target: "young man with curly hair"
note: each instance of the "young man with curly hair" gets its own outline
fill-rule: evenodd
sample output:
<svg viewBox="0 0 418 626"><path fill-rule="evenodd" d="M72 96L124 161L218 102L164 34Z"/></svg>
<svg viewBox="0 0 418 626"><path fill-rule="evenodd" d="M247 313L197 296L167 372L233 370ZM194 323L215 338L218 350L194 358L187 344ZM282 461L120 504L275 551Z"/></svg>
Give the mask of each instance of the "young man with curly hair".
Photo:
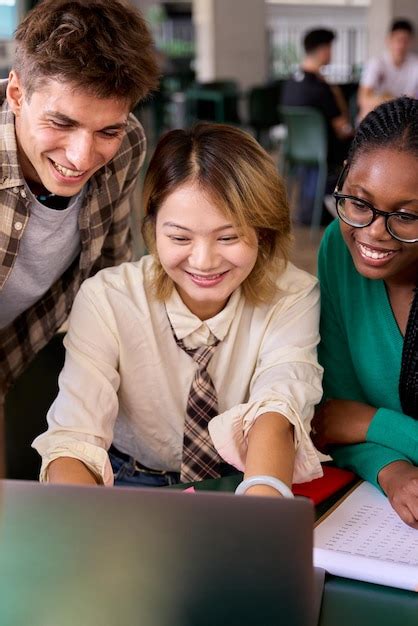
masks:
<svg viewBox="0 0 418 626"><path fill-rule="evenodd" d="M130 199L145 155L145 137L142 127L130 111L158 85L158 67L152 38L142 15L125 0L44 0L28 13L15 32L16 51L15 60L8 78L0 82L0 400L40 349L47 344L68 316L75 296L82 282L101 268L118 264L131 257L129 222Z"/></svg>

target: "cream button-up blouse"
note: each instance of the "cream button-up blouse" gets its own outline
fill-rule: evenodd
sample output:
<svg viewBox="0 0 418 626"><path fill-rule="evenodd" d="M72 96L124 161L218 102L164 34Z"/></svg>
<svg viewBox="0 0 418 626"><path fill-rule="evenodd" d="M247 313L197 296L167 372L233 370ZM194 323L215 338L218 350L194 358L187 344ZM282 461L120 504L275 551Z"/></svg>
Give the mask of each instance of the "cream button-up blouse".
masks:
<svg viewBox="0 0 418 626"><path fill-rule="evenodd" d="M278 280L279 292L272 303L255 306L247 302L240 289L233 293L224 309L213 318L202 321L189 311L175 289L166 303L159 302L152 296L149 278L153 261L150 255L138 261L103 270L83 284L75 300L65 341L67 351L65 364L59 379L60 391L48 413L48 430L36 438L33 445L42 457L41 480L48 481L48 464L60 456L79 458L108 486L114 482L107 451L111 444L150 468L174 471L180 471L185 413L190 386L196 366L190 356L175 344L170 325L189 348L220 340L208 368L217 391L219 414L209 422L209 432L216 448L225 461L244 470L248 432L257 417L267 412L281 412L294 426L295 459L294 482L303 482L323 475L319 459L309 437L310 423L315 405L320 401L322 371L317 361L316 348L318 342L319 292L316 278L289 264Z"/></svg>

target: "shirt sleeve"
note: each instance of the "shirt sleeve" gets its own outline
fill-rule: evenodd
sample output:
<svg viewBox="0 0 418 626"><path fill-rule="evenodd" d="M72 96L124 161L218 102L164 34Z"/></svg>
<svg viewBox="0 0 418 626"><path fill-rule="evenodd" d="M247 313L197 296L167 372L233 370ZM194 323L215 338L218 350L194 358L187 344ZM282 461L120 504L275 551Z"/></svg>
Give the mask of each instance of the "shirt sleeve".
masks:
<svg viewBox="0 0 418 626"><path fill-rule="evenodd" d="M333 92L328 84L324 82L318 95L318 100L317 105L323 112L327 120L331 120L338 117L342 114L337 103Z"/></svg>
<svg viewBox="0 0 418 626"><path fill-rule="evenodd" d="M248 402L234 407L213 418L209 424L209 430L213 443L224 460L243 471L245 466L249 430L259 416L267 412L276 412L286 417L294 427L294 436L296 453L293 482L303 482L321 476L322 471L318 455L309 437L310 425L315 404L319 403L322 393L321 382L322 370L317 361L316 349L319 338L318 330L319 316L319 290L316 284L307 289L285 309L278 309L273 315L260 350L258 362L251 382Z"/></svg>
<svg viewBox="0 0 418 626"><path fill-rule="evenodd" d="M75 300L70 318L69 330L64 341L66 349L65 365L59 377L59 393L47 414L48 430L36 438L32 445L42 457L40 481L48 481L48 464L58 457L70 457L79 459L106 485L113 485L113 475L107 452L113 438L113 429L118 411L118 391L120 380L117 368L119 353L117 337L112 326L112 314L106 311L103 299L94 296L88 280L82 286Z"/></svg>
<svg viewBox="0 0 418 626"><path fill-rule="evenodd" d="M324 389L324 398L337 398L357 401L367 403L367 399L357 377L349 348L348 338L342 322L342 316L338 311L338 290L339 280L335 270L341 271L343 266L343 260L336 257L336 251L330 243L332 236L332 225L325 235L321 244L318 260L318 270L321 292L321 320L320 324L321 342L319 346L319 360L324 369L323 385ZM399 460L409 460L402 452L393 448L391 438L387 435L382 437L381 428L379 437L374 434L377 429L370 427L372 438L368 434L366 443L344 446L335 446L331 453L334 460L340 467L350 469L366 480L378 486L377 478L381 469L390 463Z"/></svg>
<svg viewBox="0 0 418 626"><path fill-rule="evenodd" d="M146 138L141 125L135 120L127 132L126 140L129 146L126 151L129 156L130 161L126 177L122 184L120 194L114 207L112 223L101 250L101 255L92 268L91 275L104 268L113 266L132 259L130 222L132 209L136 210L133 203L138 202L139 208L139 199L135 201L135 194L139 173L144 161L146 153ZM125 154L122 159L127 159ZM117 176L117 171L113 176Z"/></svg>
<svg viewBox="0 0 418 626"><path fill-rule="evenodd" d="M371 58L366 64L363 70L360 81L360 86L373 89L378 89L381 78L382 71L381 64L378 58Z"/></svg>

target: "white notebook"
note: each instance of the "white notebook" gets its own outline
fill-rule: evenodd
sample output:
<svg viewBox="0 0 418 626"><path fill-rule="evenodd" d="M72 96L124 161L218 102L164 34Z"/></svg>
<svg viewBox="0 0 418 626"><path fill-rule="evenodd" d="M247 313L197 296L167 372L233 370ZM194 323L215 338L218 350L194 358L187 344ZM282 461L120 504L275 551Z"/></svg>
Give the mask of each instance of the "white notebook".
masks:
<svg viewBox="0 0 418 626"><path fill-rule="evenodd" d="M340 505L314 529L314 564L335 575L409 590L418 591L418 531L406 525L392 508L386 497L372 485L364 482L359 485Z"/></svg>

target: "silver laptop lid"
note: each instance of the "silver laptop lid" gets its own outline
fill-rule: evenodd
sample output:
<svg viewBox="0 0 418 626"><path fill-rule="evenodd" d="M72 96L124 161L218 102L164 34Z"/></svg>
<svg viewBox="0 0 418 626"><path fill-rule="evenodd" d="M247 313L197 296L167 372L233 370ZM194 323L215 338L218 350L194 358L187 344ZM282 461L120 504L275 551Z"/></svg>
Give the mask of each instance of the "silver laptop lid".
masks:
<svg viewBox="0 0 418 626"><path fill-rule="evenodd" d="M76 626L279 626L309 626L313 619L312 531L314 514L312 504L304 499L288 500L203 492L192 494L160 489L115 488L59 486L17 481L3 481L1 485L0 552L0 601L2 626Z"/></svg>

